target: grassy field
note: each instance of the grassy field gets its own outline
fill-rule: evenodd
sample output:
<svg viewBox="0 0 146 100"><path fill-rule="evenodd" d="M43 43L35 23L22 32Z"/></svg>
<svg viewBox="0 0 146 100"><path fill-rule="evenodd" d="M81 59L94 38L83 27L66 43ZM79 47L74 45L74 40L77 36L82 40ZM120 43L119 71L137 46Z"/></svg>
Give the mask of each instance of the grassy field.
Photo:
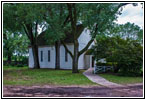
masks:
<svg viewBox="0 0 146 100"><path fill-rule="evenodd" d="M94 83L89 80L82 74L83 70L80 71L80 73L74 74L73 74L71 70L61 70L45 69L30 69L27 67L16 67L8 66L4 66L3 69L3 84L6 85L98 85Z"/></svg>
<svg viewBox="0 0 146 100"><path fill-rule="evenodd" d="M100 76L112 82L122 84L129 84L138 83L142 83L143 81L143 77L131 77L121 76L113 75L108 73L105 73L101 74L97 74Z"/></svg>

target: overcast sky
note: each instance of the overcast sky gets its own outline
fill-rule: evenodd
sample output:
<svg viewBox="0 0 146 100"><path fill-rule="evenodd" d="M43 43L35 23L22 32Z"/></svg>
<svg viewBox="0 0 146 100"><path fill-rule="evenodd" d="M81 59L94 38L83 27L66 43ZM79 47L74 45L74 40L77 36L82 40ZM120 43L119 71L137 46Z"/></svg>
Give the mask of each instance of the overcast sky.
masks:
<svg viewBox="0 0 146 100"><path fill-rule="evenodd" d="M128 5L123 8L122 15L119 16L117 23L122 24L126 24L124 23L129 22L134 23L142 28L143 28L143 9L141 4L137 4L139 5L137 6Z"/></svg>

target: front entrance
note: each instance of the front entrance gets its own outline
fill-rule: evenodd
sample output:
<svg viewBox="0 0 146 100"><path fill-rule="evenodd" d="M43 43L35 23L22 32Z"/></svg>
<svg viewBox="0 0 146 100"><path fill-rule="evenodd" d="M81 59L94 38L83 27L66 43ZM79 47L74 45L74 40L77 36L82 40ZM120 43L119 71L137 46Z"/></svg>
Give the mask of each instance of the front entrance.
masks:
<svg viewBox="0 0 146 100"><path fill-rule="evenodd" d="M94 61L95 59L92 55L92 60L91 58L92 62L92 69L94 66Z"/></svg>
<svg viewBox="0 0 146 100"><path fill-rule="evenodd" d="M87 69L94 66L94 59L92 58L92 55L86 55L84 56L84 65L85 65L85 69ZM93 60L92 60L93 59Z"/></svg>

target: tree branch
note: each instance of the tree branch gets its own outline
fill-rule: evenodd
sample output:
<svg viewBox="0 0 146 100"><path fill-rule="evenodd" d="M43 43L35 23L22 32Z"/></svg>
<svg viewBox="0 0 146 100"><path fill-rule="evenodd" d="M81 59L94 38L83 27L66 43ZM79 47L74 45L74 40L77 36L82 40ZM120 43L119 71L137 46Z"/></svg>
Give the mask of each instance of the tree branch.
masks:
<svg viewBox="0 0 146 100"><path fill-rule="evenodd" d="M51 19L53 15L52 8L51 10L50 6L48 6L48 9Z"/></svg>
<svg viewBox="0 0 146 100"><path fill-rule="evenodd" d="M27 29L24 23L23 25L22 25L25 32L29 39L31 39L31 37L30 37Z"/></svg>
<svg viewBox="0 0 146 100"><path fill-rule="evenodd" d="M31 38L29 38L31 42L31 45L36 45L34 39L35 39L32 31L32 24L26 24L26 28L29 36Z"/></svg>
<svg viewBox="0 0 146 100"><path fill-rule="evenodd" d="M69 15L71 22L72 31L76 31L74 29L74 22L72 12L72 4L67 4ZM74 32L73 33L74 35Z"/></svg>
<svg viewBox="0 0 146 100"><path fill-rule="evenodd" d="M38 27L37 29L38 23L38 21L36 21L35 30L35 38L34 36L36 44L37 42L37 38L38 32L37 31Z"/></svg>
<svg viewBox="0 0 146 100"><path fill-rule="evenodd" d="M69 15L68 15L63 23L63 25L64 27L67 23L68 21L69 23L70 19Z"/></svg>
<svg viewBox="0 0 146 100"><path fill-rule="evenodd" d="M68 3L67 2L68 12L69 10L69 15L71 22L73 22L72 13L72 5Z"/></svg>
<svg viewBox="0 0 146 100"><path fill-rule="evenodd" d="M79 52L78 56L79 56L85 52L87 50L94 40L93 37L84 48L80 51Z"/></svg>
<svg viewBox="0 0 146 100"><path fill-rule="evenodd" d="M96 24L94 34L95 34L88 43L80 52L79 50L79 55L77 56L79 56L85 52L87 50L94 40L94 38L95 38L97 34L96 33L98 29L98 24Z"/></svg>
<svg viewBox="0 0 146 100"><path fill-rule="evenodd" d="M37 31L38 27L37 29L38 24L38 21L36 21L35 28L35 39L37 36Z"/></svg>
<svg viewBox="0 0 146 100"><path fill-rule="evenodd" d="M66 50L70 55L73 59L73 55L71 51L69 50L64 42L65 41L61 41L61 42Z"/></svg>

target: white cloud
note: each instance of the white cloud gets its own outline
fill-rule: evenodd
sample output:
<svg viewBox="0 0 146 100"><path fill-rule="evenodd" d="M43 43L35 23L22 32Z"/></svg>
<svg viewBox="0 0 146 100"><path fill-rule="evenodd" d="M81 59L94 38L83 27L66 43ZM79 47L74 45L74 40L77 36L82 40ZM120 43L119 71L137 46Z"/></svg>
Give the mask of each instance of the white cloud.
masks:
<svg viewBox="0 0 146 100"><path fill-rule="evenodd" d="M122 15L120 15L117 21L118 24L124 24L128 22L134 23L142 28L143 28L143 9L141 5L139 3L138 6L136 6L128 5L123 8Z"/></svg>

